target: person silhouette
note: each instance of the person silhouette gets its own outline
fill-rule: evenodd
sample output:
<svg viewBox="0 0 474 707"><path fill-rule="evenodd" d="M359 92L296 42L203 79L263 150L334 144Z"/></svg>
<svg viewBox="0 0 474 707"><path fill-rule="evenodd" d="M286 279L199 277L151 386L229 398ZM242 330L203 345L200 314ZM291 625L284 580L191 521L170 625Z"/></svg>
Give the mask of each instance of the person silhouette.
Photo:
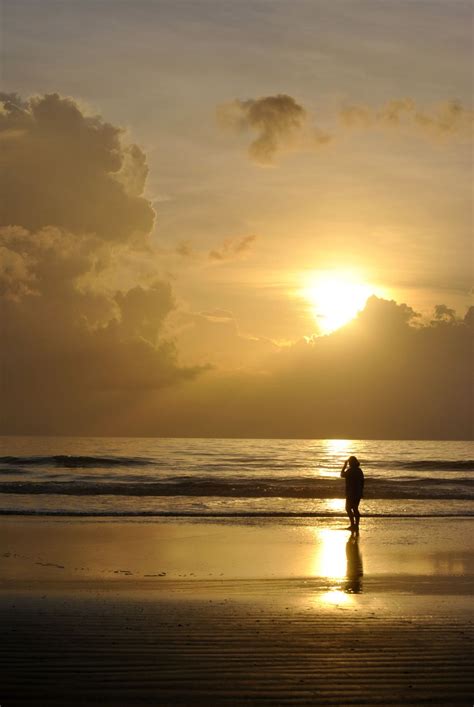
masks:
<svg viewBox="0 0 474 707"><path fill-rule="evenodd" d="M341 477L345 479L345 495L346 499L345 508L350 521L350 529L352 534L359 535L359 523L360 519L359 506L360 501L363 495L364 481L364 475L356 456L350 456L344 463L341 473Z"/></svg>
<svg viewBox="0 0 474 707"><path fill-rule="evenodd" d="M362 583L363 569L362 556L360 551L358 538L354 535L351 535L346 545L346 558L347 562L346 569L346 580L344 586L344 592L354 594L362 592Z"/></svg>

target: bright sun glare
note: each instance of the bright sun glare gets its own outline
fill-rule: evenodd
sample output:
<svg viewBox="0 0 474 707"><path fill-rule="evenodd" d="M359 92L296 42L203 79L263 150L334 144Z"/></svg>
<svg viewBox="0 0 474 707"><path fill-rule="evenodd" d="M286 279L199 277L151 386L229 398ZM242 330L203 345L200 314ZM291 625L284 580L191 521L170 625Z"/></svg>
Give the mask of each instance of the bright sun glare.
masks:
<svg viewBox="0 0 474 707"><path fill-rule="evenodd" d="M375 291L373 287L366 283L360 281L350 274L335 272L313 276L301 293L310 302L316 320L322 332L327 334L345 325L356 316L359 311L363 309L367 300Z"/></svg>

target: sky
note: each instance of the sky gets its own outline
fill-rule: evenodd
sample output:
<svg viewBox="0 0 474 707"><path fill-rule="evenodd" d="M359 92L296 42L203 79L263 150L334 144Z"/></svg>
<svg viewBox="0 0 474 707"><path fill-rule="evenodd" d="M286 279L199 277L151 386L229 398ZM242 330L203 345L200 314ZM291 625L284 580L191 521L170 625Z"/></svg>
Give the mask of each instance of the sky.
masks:
<svg viewBox="0 0 474 707"><path fill-rule="evenodd" d="M472 433L473 276L472 199L472 5L459 0L427 1L188 0L4 0L2 7L2 109L0 113L0 159L5 177L0 215L1 374L3 391L0 431L13 434L71 434L294 437L468 438Z"/></svg>

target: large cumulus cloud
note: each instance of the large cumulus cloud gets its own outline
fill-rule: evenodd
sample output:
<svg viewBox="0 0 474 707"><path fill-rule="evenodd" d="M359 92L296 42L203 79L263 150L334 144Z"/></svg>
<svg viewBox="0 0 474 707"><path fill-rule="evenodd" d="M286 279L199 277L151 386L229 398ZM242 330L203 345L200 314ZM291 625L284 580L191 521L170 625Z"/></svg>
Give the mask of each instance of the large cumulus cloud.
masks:
<svg viewBox="0 0 474 707"><path fill-rule="evenodd" d="M158 278L158 268L148 265L147 279L138 278L133 267L124 268L124 263L155 259L148 237L155 217L150 203L143 195L147 171L145 156L139 146L127 144L123 131L98 117L87 115L75 101L52 94L23 101L16 96L3 96L0 113L1 165L4 179L0 216L0 303L1 327L0 372L2 385L1 428L3 432L76 432L115 428L117 419L151 393L193 377L199 369L180 367L174 345L162 337L163 322L175 306L170 286Z"/></svg>
<svg viewBox="0 0 474 707"><path fill-rule="evenodd" d="M78 233L92 233L104 239L125 241L133 235L147 234L153 225L154 213L149 202L141 196L147 171L143 153L138 147L123 145L123 131L98 117L85 115L74 100L51 94L23 102L16 96L1 95L3 108L0 113L0 131L2 135L1 165L4 178L2 185L3 196L0 207L0 223L4 225L22 225L31 230L53 225Z"/></svg>

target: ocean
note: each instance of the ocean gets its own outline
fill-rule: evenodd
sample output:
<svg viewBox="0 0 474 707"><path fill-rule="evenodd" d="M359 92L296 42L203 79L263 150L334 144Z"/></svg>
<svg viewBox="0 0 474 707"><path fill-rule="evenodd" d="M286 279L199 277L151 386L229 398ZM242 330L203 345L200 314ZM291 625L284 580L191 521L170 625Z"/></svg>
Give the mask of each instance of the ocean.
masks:
<svg viewBox="0 0 474 707"><path fill-rule="evenodd" d="M474 516L473 494L474 443L467 441L302 440L114 438L18 437L0 437L0 514L73 516L136 517L170 516L275 517L344 516L344 481L339 477L343 461L352 453L359 458L366 480L361 510L364 516Z"/></svg>

